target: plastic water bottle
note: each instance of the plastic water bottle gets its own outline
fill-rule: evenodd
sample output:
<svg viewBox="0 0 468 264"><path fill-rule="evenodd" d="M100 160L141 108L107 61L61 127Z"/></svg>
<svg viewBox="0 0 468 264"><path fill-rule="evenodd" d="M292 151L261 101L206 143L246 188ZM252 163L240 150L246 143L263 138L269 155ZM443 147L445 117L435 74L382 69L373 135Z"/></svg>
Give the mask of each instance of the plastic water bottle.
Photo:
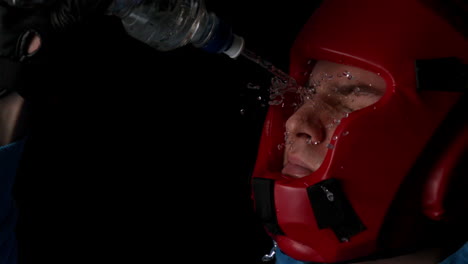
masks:
<svg viewBox="0 0 468 264"><path fill-rule="evenodd" d="M214 13L208 12L205 6L204 0L114 0L108 10L110 14L118 16L122 21L124 27L129 35L139 40L160 51L169 51L190 44L196 47L212 53L223 53L232 58L236 58L242 51L244 47L244 39L234 34L231 27L218 18Z"/></svg>

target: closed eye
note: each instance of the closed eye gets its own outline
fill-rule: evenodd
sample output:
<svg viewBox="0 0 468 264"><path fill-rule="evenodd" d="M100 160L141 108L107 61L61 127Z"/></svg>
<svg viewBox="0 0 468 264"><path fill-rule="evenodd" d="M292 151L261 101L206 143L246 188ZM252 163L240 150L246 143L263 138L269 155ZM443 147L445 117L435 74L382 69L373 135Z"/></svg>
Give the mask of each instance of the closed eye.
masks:
<svg viewBox="0 0 468 264"><path fill-rule="evenodd" d="M359 83L355 83L357 84L338 85L334 85L333 89L340 94L346 96L352 95L361 96L366 96L368 95L381 97L384 93L384 90L379 88L380 87L370 86L369 84Z"/></svg>

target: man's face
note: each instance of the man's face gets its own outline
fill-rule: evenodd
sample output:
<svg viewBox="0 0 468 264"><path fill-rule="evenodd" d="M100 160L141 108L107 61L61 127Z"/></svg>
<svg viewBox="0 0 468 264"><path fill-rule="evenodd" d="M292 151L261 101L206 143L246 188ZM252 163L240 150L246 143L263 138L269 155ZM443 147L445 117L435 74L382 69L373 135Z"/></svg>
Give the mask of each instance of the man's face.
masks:
<svg viewBox="0 0 468 264"><path fill-rule="evenodd" d="M346 117L351 112L372 105L380 99L385 91L386 85L384 80L377 74L358 68L326 61L317 61L309 79L308 87L299 90L301 101L296 111L288 119L286 123L284 160L282 173L295 178L300 178L308 175L317 170L322 163L329 148L333 148L333 140L332 136L341 119Z"/></svg>

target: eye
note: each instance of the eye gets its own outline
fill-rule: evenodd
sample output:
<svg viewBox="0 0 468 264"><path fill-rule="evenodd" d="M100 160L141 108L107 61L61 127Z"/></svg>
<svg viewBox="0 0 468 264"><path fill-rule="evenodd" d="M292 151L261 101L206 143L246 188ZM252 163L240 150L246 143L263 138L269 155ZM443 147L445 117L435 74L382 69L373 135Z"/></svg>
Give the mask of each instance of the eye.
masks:
<svg viewBox="0 0 468 264"><path fill-rule="evenodd" d="M371 92L367 89L365 89L359 86L355 86L352 90L350 94L352 95L359 96L375 96L375 93L373 92Z"/></svg>
<svg viewBox="0 0 468 264"><path fill-rule="evenodd" d="M342 98L341 103L343 107L349 110L353 111L361 109L371 105L377 102L380 98L381 97L374 94L365 92L356 92L358 93L349 94L351 95Z"/></svg>

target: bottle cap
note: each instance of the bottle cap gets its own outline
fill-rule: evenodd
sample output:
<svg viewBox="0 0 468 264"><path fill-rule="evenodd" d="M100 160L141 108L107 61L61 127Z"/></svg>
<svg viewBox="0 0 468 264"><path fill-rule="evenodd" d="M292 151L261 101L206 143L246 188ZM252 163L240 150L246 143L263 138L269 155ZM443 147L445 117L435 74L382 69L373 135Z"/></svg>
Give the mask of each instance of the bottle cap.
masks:
<svg viewBox="0 0 468 264"><path fill-rule="evenodd" d="M224 53L230 57L233 58L237 58L242 52L244 48L244 40L242 37L235 35L233 36L233 41L230 47L225 50Z"/></svg>

